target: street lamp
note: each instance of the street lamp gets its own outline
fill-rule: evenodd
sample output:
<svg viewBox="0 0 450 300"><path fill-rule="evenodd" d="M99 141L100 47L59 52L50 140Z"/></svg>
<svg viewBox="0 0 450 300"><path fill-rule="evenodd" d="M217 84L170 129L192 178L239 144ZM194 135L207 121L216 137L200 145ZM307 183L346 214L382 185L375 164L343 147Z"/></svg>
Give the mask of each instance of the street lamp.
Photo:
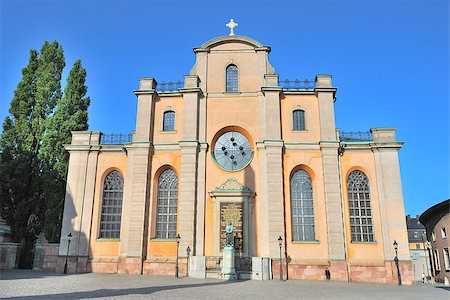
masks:
<svg viewBox="0 0 450 300"><path fill-rule="evenodd" d="M64 274L67 274L68 263L68 259L69 251L72 235L70 232L68 235L67 250L65 262L64 269Z"/></svg>
<svg viewBox="0 0 450 300"><path fill-rule="evenodd" d="M187 262L186 277L190 276L189 275L189 259L191 250L189 246L189 244L186 249L187 257Z"/></svg>
<svg viewBox="0 0 450 300"><path fill-rule="evenodd" d="M178 262L179 246L180 240L181 238L179 233L176 237L177 244L176 259L176 264L175 277L178 278L179 278L179 269Z"/></svg>
<svg viewBox="0 0 450 300"><path fill-rule="evenodd" d="M282 266L282 251L281 253L282 246L282 242L283 240L280 235L278 239L279 244L280 254L280 281L284 280L283 279Z"/></svg>
<svg viewBox="0 0 450 300"><path fill-rule="evenodd" d="M393 247L394 245L395 255L394 260L396 265L398 278L398 285L401 286L402 284L401 274L400 271L399 267L398 250L398 244L396 240L394 240Z"/></svg>

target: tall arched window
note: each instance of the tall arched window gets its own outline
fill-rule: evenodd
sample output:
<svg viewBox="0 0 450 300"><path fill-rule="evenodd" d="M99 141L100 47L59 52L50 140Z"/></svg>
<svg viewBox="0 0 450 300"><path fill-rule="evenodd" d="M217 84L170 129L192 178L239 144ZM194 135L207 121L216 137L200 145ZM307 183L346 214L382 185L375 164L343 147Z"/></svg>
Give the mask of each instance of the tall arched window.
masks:
<svg viewBox="0 0 450 300"><path fill-rule="evenodd" d="M177 216L178 198L178 177L172 169L167 169L160 174L158 181L158 192L157 209L156 232L156 238L167 239L174 239L176 236Z"/></svg>
<svg viewBox="0 0 450 300"><path fill-rule="evenodd" d="M302 110L294 110L293 113L293 130L306 130L305 123L305 112Z"/></svg>
<svg viewBox="0 0 450 300"><path fill-rule="evenodd" d="M238 70L237 66L232 64L233 65L229 65L226 69L226 91L229 92L237 92L238 90Z"/></svg>
<svg viewBox="0 0 450 300"><path fill-rule="evenodd" d="M100 231L99 238L107 238L116 239L120 238L121 217L122 211L123 190L124 182L122 175L117 171L111 171L106 177L104 181L103 196L101 212Z"/></svg>
<svg viewBox="0 0 450 300"><path fill-rule="evenodd" d="M297 170L291 178L291 196L292 218L292 233L294 241L315 241L314 209L313 196L312 181L310 176L305 170Z"/></svg>
<svg viewBox="0 0 450 300"><path fill-rule="evenodd" d="M165 111L163 115L163 131L174 131L175 129L175 112L173 111Z"/></svg>
<svg viewBox="0 0 450 300"><path fill-rule="evenodd" d="M348 189L349 211L350 216L351 236L351 240L355 242L374 242L374 237L372 215L369 182L368 178L363 172L356 170L349 174L347 187Z"/></svg>

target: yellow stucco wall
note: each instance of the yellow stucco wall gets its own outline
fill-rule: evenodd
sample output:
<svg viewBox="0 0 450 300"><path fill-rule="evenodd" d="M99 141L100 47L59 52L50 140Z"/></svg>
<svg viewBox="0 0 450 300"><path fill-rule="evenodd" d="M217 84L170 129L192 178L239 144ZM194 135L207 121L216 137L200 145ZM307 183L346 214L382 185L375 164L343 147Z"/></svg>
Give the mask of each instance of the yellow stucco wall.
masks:
<svg viewBox="0 0 450 300"><path fill-rule="evenodd" d="M126 174L127 156L122 153L109 153L100 153L98 157L98 161L94 197L94 201L92 223L92 232L90 240L90 247L89 252L91 257L105 256L103 257L114 256L119 256L120 244L120 240L112 239L98 239L99 231L103 189L104 179L111 171L115 170L119 171L124 179Z"/></svg>
<svg viewBox="0 0 450 300"><path fill-rule="evenodd" d="M341 176L343 184L343 198L346 239L348 247L348 259L357 261L363 260L377 260L381 261L385 259L383 252L383 243L381 217L380 207L378 197L377 183L374 159L373 154L370 150L361 150L359 151L346 152L341 158ZM375 242L371 243L361 243L351 242L351 235L347 186L347 179L349 174L355 170L359 170L365 173L369 179L373 225L375 234L374 237Z"/></svg>

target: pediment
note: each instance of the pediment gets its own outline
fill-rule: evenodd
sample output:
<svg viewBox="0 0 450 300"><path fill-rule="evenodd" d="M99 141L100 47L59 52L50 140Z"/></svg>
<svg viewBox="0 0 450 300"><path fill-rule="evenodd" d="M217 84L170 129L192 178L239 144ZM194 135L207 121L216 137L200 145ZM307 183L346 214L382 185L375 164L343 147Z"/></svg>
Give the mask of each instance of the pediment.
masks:
<svg viewBox="0 0 450 300"><path fill-rule="evenodd" d="M229 178L221 185L214 190L214 192L252 192L250 188L246 187L239 182L238 181L237 179L233 178Z"/></svg>

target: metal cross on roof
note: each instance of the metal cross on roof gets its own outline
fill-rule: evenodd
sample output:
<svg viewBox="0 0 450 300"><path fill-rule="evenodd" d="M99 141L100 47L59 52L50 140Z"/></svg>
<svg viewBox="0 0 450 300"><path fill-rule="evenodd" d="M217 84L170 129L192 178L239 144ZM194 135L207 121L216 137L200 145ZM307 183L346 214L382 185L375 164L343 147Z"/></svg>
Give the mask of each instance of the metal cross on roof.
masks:
<svg viewBox="0 0 450 300"><path fill-rule="evenodd" d="M236 35L234 33L234 28L238 26L238 23L235 23L233 19L230 19L230 22L225 25L229 28L230 28L230 34L228 35L232 36Z"/></svg>

